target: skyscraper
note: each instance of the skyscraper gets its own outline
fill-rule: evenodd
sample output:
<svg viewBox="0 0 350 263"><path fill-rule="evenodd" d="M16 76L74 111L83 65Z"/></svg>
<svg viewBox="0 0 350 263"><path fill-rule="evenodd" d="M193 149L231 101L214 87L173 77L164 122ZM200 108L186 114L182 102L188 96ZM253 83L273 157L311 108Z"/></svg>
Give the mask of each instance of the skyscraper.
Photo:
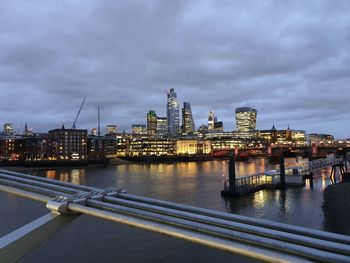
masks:
<svg viewBox="0 0 350 263"><path fill-rule="evenodd" d="M217 123L217 119L216 117L212 111L213 110L209 110L208 119L208 130L214 130L215 126L216 121Z"/></svg>
<svg viewBox="0 0 350 263"><path fill-rule="evenodd" d="M179 107L177 99L177 95L174 90L173 87L167 94L167 109L168 129L168 135L171 136L177 136L179 133L179 121L180 123L179 116Z"/></svg>
<svg viewBox="0 0 350 263"><path fill-rule="evenodd" d="M190 134L194 133L195 129L195 127L193 117L192 115L190 103L186 102L184 102L182 110L182 132L185 134Z"/></svg>
<svg viewBox="0 0 350 263"><path fill-rule="evenodd" d="M162 137L166 136L168 131L168 122L166 117L157 117L157 126L156 130L157 136Z"/></svg>
<svg viewBox="0 0 350 263"><path fill-rule="evenodd" d="M256 128L256 123L257 113L256 109L249 107L240 107L235 109L236 125L237 131L242 132L247 132L254 131Z"/></svg>
<svg viewBox="0 0 350 263"><path fill-rule="evenodd" d="M155 111L150 110L148 114L147 115L147 134L149 135L154 136L156 135L157 123L157 116L155 112Z"/></svg>

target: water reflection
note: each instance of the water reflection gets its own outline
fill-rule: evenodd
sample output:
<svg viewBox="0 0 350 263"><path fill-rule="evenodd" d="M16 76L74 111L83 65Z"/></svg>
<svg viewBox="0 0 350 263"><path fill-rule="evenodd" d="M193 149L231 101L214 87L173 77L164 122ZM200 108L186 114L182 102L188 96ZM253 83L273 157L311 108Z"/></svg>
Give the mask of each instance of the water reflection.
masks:
<svg viewBox="0 0 350 263"><path fill-rule="evenodd" d="M82 179L85 175L85 169L60 169L56 170L47 170L46 173L46 178L51 179L59 180L61 181L68 182L76 184L80 184L82 183Z"/></svg>
<svg viewBox="0 0 350 263"><path fill-rule="evenodd" d="M315 173L314 190L310 192L310 186L290 188L286 190L263 190L250 195L232 199L223 199L220 194L223 187L223 180L228 178L228 160L216 160L207 162L197 162L166 164L129 164L117 166L99 167L89 167L82 169L62 169L41 171L36 174L52 179L104 188L111 186L117 186L125 189L130 193L208 208L227 211L233 213L300 225L309 227L322 228L323 214L321 207L323 200L322 192L329 183L329 169L325 169ZM278 169L278 164L269 163L264 159L256 159L248 162L236 161L236 174L238 178L246 175L264 171L266 169ZM292 158L286 159L287 167L296 165L304 160Z"/></svg>

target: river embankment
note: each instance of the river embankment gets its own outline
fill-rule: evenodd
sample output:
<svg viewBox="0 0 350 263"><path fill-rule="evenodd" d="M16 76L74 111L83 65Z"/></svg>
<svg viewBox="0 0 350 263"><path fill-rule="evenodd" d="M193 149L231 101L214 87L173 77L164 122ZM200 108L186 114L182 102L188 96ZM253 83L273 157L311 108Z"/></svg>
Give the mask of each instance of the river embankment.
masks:
<svg viewBox="0 0 350 263"><path fill-rule="evenodd" d="M325 220L324 223L324 229L327 231L333 232L346 235L350 235L350 182L347 182L334 185L330 185L325 189L324 194L324 201L323 208Z"/></svg>

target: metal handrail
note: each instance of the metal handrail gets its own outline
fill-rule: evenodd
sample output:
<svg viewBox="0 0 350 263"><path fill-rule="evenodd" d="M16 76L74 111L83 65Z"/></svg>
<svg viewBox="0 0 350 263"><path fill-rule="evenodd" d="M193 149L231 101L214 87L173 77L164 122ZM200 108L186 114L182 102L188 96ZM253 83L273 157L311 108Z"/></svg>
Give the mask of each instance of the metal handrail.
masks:
<svg viewBox="0 0 350 263"><path fill-rule="evenodd" d="M345 262L350 260L350 237L273 222L259 219L255 219L207 209L195 207L149 198L131 195L118 190L114 196L104 195L102 189L90 187L82 187L72 184L34 176L0 170L0 190L17 194L45 202L56 194L64 195L67 201L67 211L91 215L157 232L239 254L266 261L274 261L278 259L283 262L299 261L303 258L312 260ZM51 210L54 206L48 206Z"/></svg>

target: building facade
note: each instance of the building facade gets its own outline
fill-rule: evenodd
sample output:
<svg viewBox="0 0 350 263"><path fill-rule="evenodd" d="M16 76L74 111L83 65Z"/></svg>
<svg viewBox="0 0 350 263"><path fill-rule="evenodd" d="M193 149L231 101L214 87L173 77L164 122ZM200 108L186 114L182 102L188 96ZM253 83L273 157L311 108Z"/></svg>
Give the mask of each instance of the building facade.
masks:
<svg viewBox="0 0 350 263"><path fill-rule="evenodd" d="M193 134L195 131L195 126L191 109L190 103L186 102L183 103L182 114L182 133L185 134Z"/></svg>
<svg viewBox="0 0 350 263"><path fill-rule="evenodd" d="M172 137L175 137L179 135L180 124L179 107L177 99L177 95L174 90L173 88L168 92L167 97L167 110L168 130L168 135Z"/></svg>
<svg viewBox="0 0 350 263"><path fill-rule="evenodd" d="M248 107L240 107L235 109L236 127L237 131L240 132L250 132L256 130L256 126L257 112L254 108Z"/></svg>
<svg viewBox="0 0 350 263"><path fill-rule="evenodd" d="M142 124L133 124L132 127L132 133L134 134L138 134L143 135L147 134L147 130L146 125Z"/></svg>
<svg viewBox="0 0 350 263"><path fill-rule="evenodd" d="M49 147L48 157L52 160L87 160L88 156L87 147L87 130L73 129L65 129L64 126L60 129L50 130L48 135Z"/></svg>
<svg viewBox="0 0 350 263"><path fill-rule="evenodd" d="M157 136L161 137L165 137L167 135L168 131L168 121L166 117L157 117L157 121L156 132Z"/></svg>
<svg viewBox="0 0 350 263"><path fill-rule="evenodd" d="M147 115L147 134L151 136L155 136L157 131L157 116L155 112L156 111L150 110Z"/></svg>

